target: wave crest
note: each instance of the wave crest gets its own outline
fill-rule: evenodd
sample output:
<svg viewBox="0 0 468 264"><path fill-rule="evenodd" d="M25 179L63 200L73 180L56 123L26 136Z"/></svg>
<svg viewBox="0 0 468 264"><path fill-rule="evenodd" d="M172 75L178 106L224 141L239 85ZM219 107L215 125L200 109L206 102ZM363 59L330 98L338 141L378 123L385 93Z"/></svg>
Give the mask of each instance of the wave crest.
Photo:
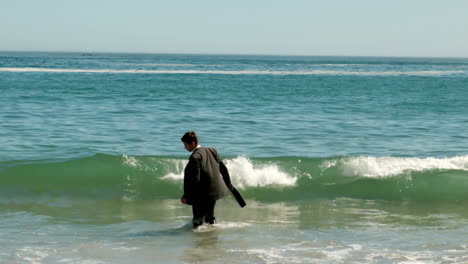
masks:
<svg viewBox="0 0 468 264"><path fill-rule="evenodd" d="M466 71L458 70L436 70L402 71L378 71L328 70L172 70L166 69L162 70L140 69L95 69L73 68L37 68L27 67L21 68L6 67L0 68L0 72L35 72L58 73L96 73L119 74L208 74L231 75L333 75L340 75L345 76L349 75L354 76L404 76L449 76L468 73Z"/></svg>
<svg viewBox="0 0 468 264"><path fill-rule="evenodd" d="M468 201L466 189L468 185L468 156L462 156L445 158L389 157L343 157L321 158L276 157L266 158L251 158L240 156L223 159L230 172L233 184L243 191L244 198L265 201L285 201L299 199L310 199L320 197L348 197L372 199L439 201ZM152 156L105 155L100 154L61 162L39 162L11 161L0 164L0 197L30 197L41 195L82 197L100 199L118 198L127 200L144 199L176 199L182 194L183 172L187 162L187 158Z"/></svg>
<svg viewBox="0 0 468 264"><path fill-rule="evenodd" d="M275 185L276 186L293 186L298 179L284 172L275 164L254 164L249 158L240 156L239 157L223 160L229 171L233 185L241 189L244 189L248 187L262 187ZM175 172L171 172L161 178L163 179L179 181L183 180L184 176L183 169L187 163L187 161L173 160L174 165L176 169Z"/></svg>
<svg viewBox="0 0 468 264"><path fill-rule="evenodd" d="M428 171L433 170L463 170L468 171L468 156L458 156L460 157L442 158L418 158L380 157L351 157L325 163L324 170L336 166L341 167L344 176L353 176L373 178L395 176L407 173Z"/></svg>

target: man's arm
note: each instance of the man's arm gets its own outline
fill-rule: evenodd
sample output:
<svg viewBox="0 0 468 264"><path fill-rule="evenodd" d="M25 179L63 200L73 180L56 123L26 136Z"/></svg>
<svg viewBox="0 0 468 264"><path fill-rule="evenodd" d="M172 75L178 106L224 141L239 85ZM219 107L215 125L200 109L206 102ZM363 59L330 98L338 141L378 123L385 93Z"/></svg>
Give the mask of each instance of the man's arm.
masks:
<svg viewBox="0 0 468 264"><path fill-rule="evenodd" d="M241 195L233 185L232 185L230 177L229 172L226 166L222 161L220 157L216 151L216 158L218 161L221 175L223 176L223 179L228 189L230 190L234 197L241 207L245 207L246 206L246 202L245 201Z"/></svg>
<svg viewBox="0 0 468 264"><path fill-rule="evenodd" d="M189 160L184 172L184 194L181 199L181 202L185 204L192 204L192 202L196 195L198 184L200 180L200 163L198 159L192 155Z"/></svg>
<svg viewBox="0 0 468 264"><path fill-rule="evenodd" d="M223 177L225 183L228 188L229 189L231 190L233 188L230 177L228 170L224 163L220 160L219 159L219 164L220 172Z"/></svg>

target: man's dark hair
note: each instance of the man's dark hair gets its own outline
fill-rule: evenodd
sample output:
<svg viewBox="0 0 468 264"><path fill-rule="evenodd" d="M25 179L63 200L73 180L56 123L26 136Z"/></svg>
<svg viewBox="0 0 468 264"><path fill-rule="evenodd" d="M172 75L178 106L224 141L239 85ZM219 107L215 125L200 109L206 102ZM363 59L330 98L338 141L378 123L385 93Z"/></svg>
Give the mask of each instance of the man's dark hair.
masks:
<svg viewBox="0 0 468 264"><path fill-rule="evenodd" d="M189 131L191 132L186 132L182 138L181 137L181 141L186 143L191 144L192 142L196 142L194 143L198 144L198 138L195 132L193 131Z"/></svg>

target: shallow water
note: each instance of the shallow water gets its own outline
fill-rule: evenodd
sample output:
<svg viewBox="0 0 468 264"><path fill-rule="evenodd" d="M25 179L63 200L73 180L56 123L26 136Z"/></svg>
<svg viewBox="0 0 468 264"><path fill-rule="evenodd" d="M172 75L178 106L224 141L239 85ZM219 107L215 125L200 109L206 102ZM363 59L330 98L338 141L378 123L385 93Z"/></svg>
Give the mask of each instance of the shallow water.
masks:
<svg viewBox="0 0 468 264"><path fill-rule="evenodd" d="M248 207L241 209L230 199L219 202L216 211L220 222L213 226L203 226L193 231L190 224L190 209L172 200L156 201L103 201L97 204L90 201L58 206L53 203L24 205L23 211L11 211L3 205L0 227L2 250L1 258L3 263L152 263L156 262L173 263L213 263L217 262L242 263L325 263L460 263L467 261L467 223L466 204L446 205L431 205L341 198L330 200L316 200L304 202L268 204L250 201Z"/></svg>

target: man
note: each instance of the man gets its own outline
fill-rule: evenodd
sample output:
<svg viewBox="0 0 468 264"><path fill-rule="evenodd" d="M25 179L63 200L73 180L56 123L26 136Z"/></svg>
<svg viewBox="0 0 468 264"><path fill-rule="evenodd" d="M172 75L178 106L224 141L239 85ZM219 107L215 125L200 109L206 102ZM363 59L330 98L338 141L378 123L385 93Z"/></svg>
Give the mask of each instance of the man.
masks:
<svg viewBox="0 0 468 264"><path fill-rule="evenodd" d="M226 167L220 158L217 152L214 148L209 148L201 147L198 143L198 138L195 132L186 132L181 139L186 150L192 153L184 172L184 193L181 199L181 203L192 205L193 219L193 227L196 228L204 223L213 224L217 223L214 214L214 208L217 200L222 198L227 195L229 189L233 188L230 182L229 175Z"/></svg>

